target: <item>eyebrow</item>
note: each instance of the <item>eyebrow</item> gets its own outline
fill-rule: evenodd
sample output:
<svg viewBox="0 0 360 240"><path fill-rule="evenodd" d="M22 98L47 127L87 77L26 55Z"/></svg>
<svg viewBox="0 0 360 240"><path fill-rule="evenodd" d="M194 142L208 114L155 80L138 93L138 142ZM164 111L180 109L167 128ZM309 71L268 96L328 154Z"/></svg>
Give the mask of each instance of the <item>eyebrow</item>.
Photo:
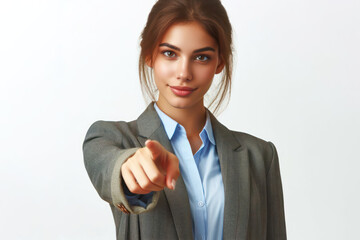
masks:
<svg viewBox="0 0 360 240"><path fill-rule="evenodd" d="M215 52L215 49L211 47L206 47L198 49L197 49L193 51L193 53L197 53L207 51L211 51ZM175 46L168 43L162 43L158 46L160 47L165 46L178 51L181 51L181 49Z"/></svg>

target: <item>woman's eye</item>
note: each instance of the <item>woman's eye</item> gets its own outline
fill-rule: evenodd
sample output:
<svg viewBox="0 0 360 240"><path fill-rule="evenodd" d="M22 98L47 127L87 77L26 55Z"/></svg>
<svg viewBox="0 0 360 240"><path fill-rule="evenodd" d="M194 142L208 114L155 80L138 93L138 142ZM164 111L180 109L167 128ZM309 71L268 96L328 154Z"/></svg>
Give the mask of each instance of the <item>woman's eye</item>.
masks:
<svg viewBox="0 0 360 240"><path fill-rule="evenodd" d="M175 52L171 51L163 51L163 55L167 57L172 58L176 57L176 56Z"/></svg>
<svg viewBox="0 0 360 240"><path fill-rule="evenodd" d="M204 55L199 55L195 57L195 61L196 60L203 62L208 61L210 58L208 56Z"/></svg>

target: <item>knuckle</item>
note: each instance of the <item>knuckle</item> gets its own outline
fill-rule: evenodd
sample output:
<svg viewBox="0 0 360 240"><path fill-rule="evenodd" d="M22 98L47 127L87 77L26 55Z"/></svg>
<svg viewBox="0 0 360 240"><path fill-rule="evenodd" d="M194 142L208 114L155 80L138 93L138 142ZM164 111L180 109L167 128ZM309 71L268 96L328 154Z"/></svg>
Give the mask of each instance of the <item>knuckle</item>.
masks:
<svg viewBox="0 0 360 240"><path fill-rule="evenodd" d="M125 162L123 165L122 163L121 170L122 174L123 172L127 172L128 170L128 166Z"/></svg>
<svg viewBox="0 0 360 240"><path fill-rule="evenodd" d="M139 162L142 162L149 158L149 155L146 149L142 148L138 150L140 150L140 151L138 155L138 158Z"/></svg>
<svg viewBox="0 0 360 240"><path fill-rule="evenodd" d="M128 187L129 191L133 193L137 193L137 192L139 188L134 184L130 184Z"/></svg>
<svg viewBox="0 0 360 240"><path fill-rule="evenodd" d="M127 162L123 164L123 169L126 170L132 171L133 169L134 164L133 161L127 161Z"/></svg>
<svg viewBox="0 0 360 240"><path fill-rule="evenodd" d="M133 156L127 159L123 165L130 166L132 165L132 163L136 162L138 157L137 154L134 154Z"/></svg>
<svg viewBox="0 0 360 240"><path fill-rule="evenodd" d="M146 190L150 189L152 184L150 183L152 182L147 181L143 181L145 182L140 183L140 187L144 190Z"/></svg>
<svg viewBox="0 0 360 240"><path fill-rule="evenodd" d="M160 183L162 179L162 176L159 174L154 174L150 176L149 177L150 181L154 183Z"/></svg>
<svg viewBox="0 0 360 240"><path fill-rule="evenodd" d="M129 186L128 185L128 189L131 193L135 193L135 189L133 187Z"/></svg>
<svg viewBox="0 0 360 240"><path fill-rule="evenodd" d="M135 153L132 158L136 159L141 158L141 157L143 154L143 152L141 148L139 149L135 152Z"/></svg>

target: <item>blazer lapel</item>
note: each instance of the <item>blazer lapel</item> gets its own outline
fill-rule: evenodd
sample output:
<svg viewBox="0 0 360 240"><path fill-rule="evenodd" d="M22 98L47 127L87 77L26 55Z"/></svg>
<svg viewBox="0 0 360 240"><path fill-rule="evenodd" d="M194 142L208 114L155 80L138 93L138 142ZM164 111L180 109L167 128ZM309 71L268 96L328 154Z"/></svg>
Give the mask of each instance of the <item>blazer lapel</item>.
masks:
<svg viewBox="0 0 360 240"><path fill-rule="evenodd" d="M168 201L173 218L175 226L179 239L193 239L192 228L192 221L190 207L186 187L182 178L181 173L176 183L176 188L174 191L166 188L164 189L165 195ZM138 117L137 122L139 133L138 140L144 148L146 139L156 140L160 142L168 151L174 153L172 146L165 131L153 105L153 103L150 103L146 110Z"/></svg>
<svg viewBox="0 0 360 240"><path fill-rule="evenodd" d="M246 239L249 218L250 206L250 187L249 164L247 149L240 144L238 140L234 137L233 133L215 119L216 118L210 113L218 155L220 163L223 180L225 195L224 218L224 222L223 235L224 239Z"/></svg>

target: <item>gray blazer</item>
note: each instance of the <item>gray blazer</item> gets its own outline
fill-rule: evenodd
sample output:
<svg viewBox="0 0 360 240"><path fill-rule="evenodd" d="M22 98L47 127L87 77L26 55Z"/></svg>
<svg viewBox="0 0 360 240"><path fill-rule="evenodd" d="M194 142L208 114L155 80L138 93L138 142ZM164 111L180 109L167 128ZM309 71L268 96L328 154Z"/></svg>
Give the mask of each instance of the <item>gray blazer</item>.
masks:
<svg viewBox="0 0 360 240"><path fill-rule="evenodd" d="M193 239L191 212L187 192L181 175L177 181L175 191L167 189L155 193L151 202L146 209L138 206L130 206L124 195L120 168L124 161L129 157L139 148L144 147L147 139L157 140L169 151L174 151L152 103L150 104L137 120L130 122L111 122L99 121L94 123L89 129L84 142L83 147L85 165L90 178L101 198L109 203L115 220L117 239ZM277 152L273 144L247 134L229 130L224 126L210 113L223 179L225 195L223 239L282 240L286 238L283 197Z"/></svg>

